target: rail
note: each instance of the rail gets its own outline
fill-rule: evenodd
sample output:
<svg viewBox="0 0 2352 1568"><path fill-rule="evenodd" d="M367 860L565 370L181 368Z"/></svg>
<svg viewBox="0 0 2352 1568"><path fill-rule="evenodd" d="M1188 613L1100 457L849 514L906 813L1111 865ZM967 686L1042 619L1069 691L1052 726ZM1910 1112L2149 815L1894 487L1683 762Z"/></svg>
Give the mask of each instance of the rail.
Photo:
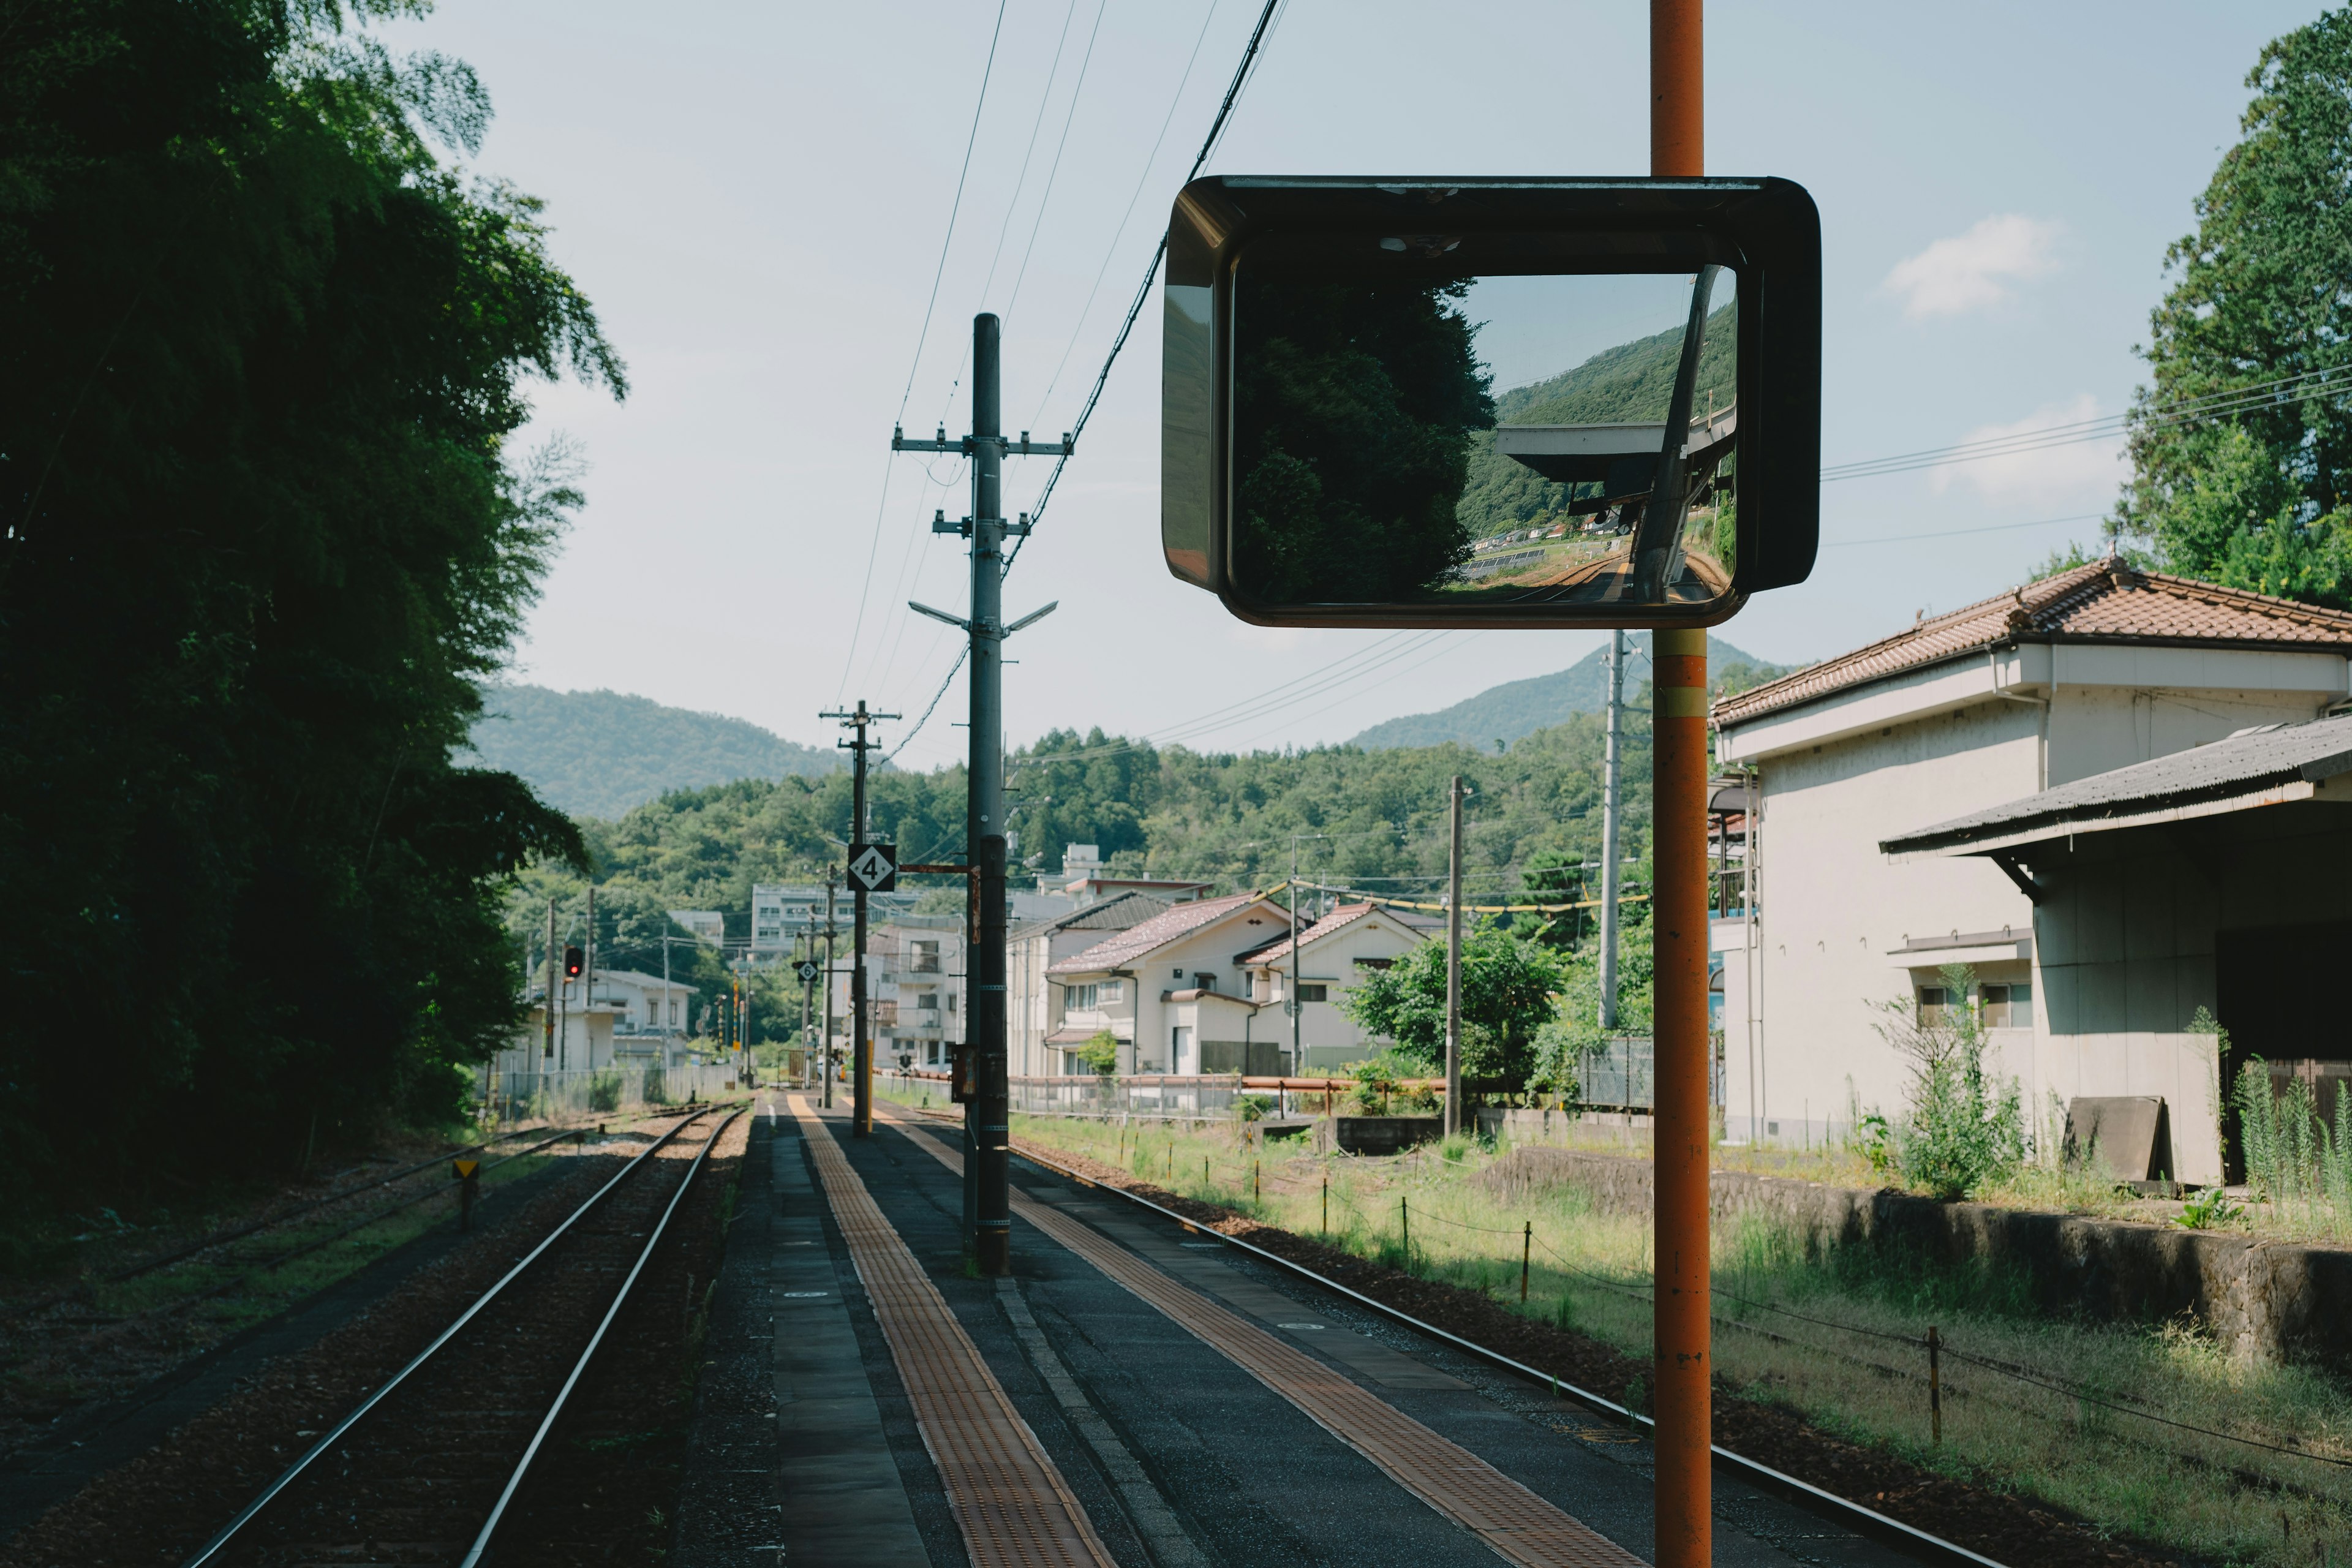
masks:
<svg viewBox="0 0 2352 1568"><path fill-rule="evenodd" d="M470 1304L423 1350L347 1413L183 1564L183 1568L199 1568L212 1561L320 1458L338 1444L374 1409L450 1342L514 1281L526 1273L551 1247L691 1123L721 1110L729 1110L728 1122L742 1112L742 1106L707 1105L686 1110L676 1126L660 1135L539 1241L535 1247ZM565 1384L566 1395L580 1370L575 1366L573 1379ZM637 1271L632 1270L628 1281L633 1284Z"/></svg>

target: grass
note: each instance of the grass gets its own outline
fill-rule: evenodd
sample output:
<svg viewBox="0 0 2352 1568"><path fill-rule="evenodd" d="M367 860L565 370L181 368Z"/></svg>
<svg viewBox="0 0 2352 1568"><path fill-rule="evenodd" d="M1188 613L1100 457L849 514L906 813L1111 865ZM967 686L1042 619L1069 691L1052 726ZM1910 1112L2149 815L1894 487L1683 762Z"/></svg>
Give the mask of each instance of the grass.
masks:
<svg viewBox="0 0 2352 1568"><path fill-rule="evenodd" d="M2036 1497L2106 1527L2219 1563L2283 1568L2314 1563L2314 1542L2352 1537L2352 1469L2163 1426L2128 1411L2352 1458L2352 1395L2335 1381L2302 1368L2240 1362L2193 1323L2103 1324L2053 1319L2037 1311L2022 1279L1992 1269L1956 1269L1853 1247L1823 1253L1758 1214L1717 1227L1717 1367L1743 1395L1793 1409L1823 1428L1962 1480ZM1574 1185L1508 1184L1495 1168L1502 1151L1458 1138L1389 1161L1318 1154L1298 1142L1255 1143L1234 1127L1125 1129L1086 1121L1014 1117L1015 1135L1118 1165L1160 1185L1420 1275L1489 1293L1506 1305L1639 1356L1651 1353L1650 1230L1645 1219L1603 1212ZM1752 1168L1816 1179L1853 1179L1837 1151L1784 1161L1751 1151ZM1943 1341L1944 1440L1931 1441L1924 1335L1932 1323ZM1519 1304L1523 1226L1533 1224L1526 1305ZM2004 1365L2054 1387L2040 1387L1959 1358Z"/></svg>

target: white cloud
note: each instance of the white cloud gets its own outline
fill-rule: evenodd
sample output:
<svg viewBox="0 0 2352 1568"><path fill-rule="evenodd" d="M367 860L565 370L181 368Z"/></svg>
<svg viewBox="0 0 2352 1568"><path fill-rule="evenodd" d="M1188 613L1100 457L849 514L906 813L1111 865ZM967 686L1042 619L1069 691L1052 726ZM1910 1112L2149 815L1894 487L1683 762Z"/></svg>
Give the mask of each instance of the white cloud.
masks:
<svg viewBox="0 0 2352 1568"><path fill-rule="evenodd" d="M1964 444L2027 437L2046 430L2057 443L1928 469L1932 489L1941 494L1962 483L1993 502L2028 504L2052 510L2069 504L2105 505L2126 475L2120 462L2126 446L2121 436L2104 436L2095 440L2067 440L2074 433L2064 428L2098 419L2102 415L2097 397L2085 392L2066 402L2044 405L2018 422L1983 426L1970 430L1961 438Z"/></svg>
<svg viewBox="0 0 2352 1568"><path fill-rule="evenodd" d="M1885 279L1881 290L1903 297L1905 314L1913 319L1959 314L1998 304L2010 298L2011 282L2045 274L2055 268L2053 250L2060 225L2015 214L2000 214L1985 217L1963 234L1937 240L1922 251L1895 264Z"/></svg>

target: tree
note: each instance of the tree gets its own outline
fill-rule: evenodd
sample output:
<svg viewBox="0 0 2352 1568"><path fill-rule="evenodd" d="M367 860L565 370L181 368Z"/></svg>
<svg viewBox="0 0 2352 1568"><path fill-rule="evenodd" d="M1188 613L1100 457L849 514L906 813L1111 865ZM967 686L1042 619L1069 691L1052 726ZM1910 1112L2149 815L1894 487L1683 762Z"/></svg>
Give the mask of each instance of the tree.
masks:
<svg viewBox="0 0 2352 1568"><path fill-rule="evenodd" d="M2167 569L2234 586L2337 607L2352 607L2352 430L2342 376L2352 368L2352 291L2344 284L2352 240L2352 13L2339 10L2269 43L2246 82L2256 93L2242 119L2242 140L2228 151L2197 205L2198 231L2168 247L2165 260L2178 277L2152 317L2152 342L2143 352L2155 374L2130 415L2132 474L2113 529L2154 541ZM2180 418L2179 407L2189 399L2228 399L2213 416Z"/></svg>
<svg viewBox="0 0 2352 1568"><path fill-rule="evenodd" d="M1271 602L1381 601L1408 597L1451 579L1469 557L1469 533L1455 513L1467 478L1471 436L1495 423L1489 380L1474 356L1474 327L1454 307L1467 293L1466 283L1373 286L1257 279L1244 268L1237 314L1235 440L1237 576L1249 592Z"/></svg>
<svg viewBox="0 0 2352 1568"><path fill-rule="evenodd" d="M1533 1047L1537 1033L1551 1016L1563 972L1550 950L1500 930L1486 928L1465 934L1461 967L1463 1042L1461 1068L1465 1079L1499 1080L1506 1092L1520 1092L1535 1067ZM1343 1012L1372 1035L1394 1042L1397 1054L1432 1071L1443 1070L1445 1041L1447 957L1444 942L1431 942L1415 948L1387 969L1370 971L1342 1001Z"/></svg>
<svg viewBox="0 0 2352 1568"><path fill-rule="evenodd" d="M535 859L583 859L579 832L509 773L453 765L578 496L564 454L517 455L508 442L530 413L521 378L575 374L621 392L624 372L577 288L548 260L537 204L450 172L435 149L477 147L488 101L465 66L436 56L393 58L364 25L422 7L397 0L91 0L18 8L0 63L0 946L89 1022L78 1049L25 1008L0 1024L0 1184L133 1197L164 1177L215 1170L222 1127L258 1167L286 1170L347 1124L448 1114L463 1076L517 1021L519 973L497 917L499 885ZM105 1069L106 1117L66 1114L91 1094L93 1067Z"/></svg>

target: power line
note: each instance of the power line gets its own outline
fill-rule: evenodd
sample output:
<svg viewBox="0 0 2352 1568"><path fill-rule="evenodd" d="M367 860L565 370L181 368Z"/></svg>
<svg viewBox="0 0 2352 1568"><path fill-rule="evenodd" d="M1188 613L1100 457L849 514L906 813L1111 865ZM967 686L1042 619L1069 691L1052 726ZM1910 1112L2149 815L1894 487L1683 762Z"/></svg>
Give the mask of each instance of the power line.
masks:
<svg viewBox="0 0 2352 1568"><path fill-rule="evenodd" d="M1226 127L1253 64L1264 46L1270 26L1287 0L1266 0L1217 114L1186 179L1187 184L1197 174ZM1167 247L1167 236L1164 229L1150 263L1118 335L1110 348L1097 380L1070 431L1069 446L1073 449L1099 400L1109 374L1141 311ZM1029 515L1032 528L1042 516L1068 457L1067 451L1059 457ZM1004 570L1008 574L1027 540L1025 535L1016 540L1013 551L1007 556ZM900 743L900 750L914 737L912 730ZM880 521L877 514L876 541L878 547ZM1001 30L1003 5L1001 0L998 25ZM859 617L861 626L865 605L862 596ZM867 585L870 592L871 563L869 559ZM973 133L976 138L978 113L976 109ZM938 287L936 279L932 296L935 304ZM992 68L995 45L992 39L991 50ZM971 153L968 146L965 163L968 169ZM929 315L927 310L925 331L927 334ZM940 266L944 269L945 253L943 248ZM984 100L986 79L984 75L982 93ZM960 668L963 655L960 655L957 663ZM854 653L856 635L854 631L852 647ZM958 199L960 203L961 186L960 182ZM901 421L905 400L902 396ZM843 680L846 684L846 666Z"/></svg>
<svg viewBox="0 0 2352 1568"><path fill-rule="evenodd" d="M902 422L927 341L966 184L1008 0L1002 0L992 33L992 38L942 247L909 372L902 395L898 421ZM837 699L846 689L870 595L872 572L878 551L892 467L886 458L884 482L877 513L857 614L847 648Z"/></svg>
<svg viewBox="0 0 2352 1568"><path fill-rule="evenodd" d="M1272 24L1287 0L1266 0L1213 124L1186 177L1185 184L1196 176L1223 134ZM1097 405L1110 373L1148 299L1169 241L1164 228L1147 270L1097 376L1071 429L1073 447ZM1028 513L1033 529L1042 518L1069 458L1066 453L1058 458ZM1029 536L1023 536L1006 560L1008 574Z"/></svg>
<svg viewBox="0 0 2352 1568"><path fill-rule="evenodd" d="M1047 208L1090 63L1108 0L1099 0L1097 13L1074 88L1047 179L1033 223L1033 226L1012 291L1008 297L1004 315L1009 321L1017 303L1043 219Z"/></svg>
<svg viewBox="0 0 2352 1568"><path fill-rule="evenodd" d="M1031 427L1040 427L1045 407L1083 331L1084 326L1108 268L1118 253L1118 246L1136 205L1148 183L1160 149L1176 113L1221 0L1213 0L1160 130L1098 270L1080 311L1069 341L1041 398L1036 415L1032 417Z"/></svg>
<svg viewBox="0 0 2352 1568"><path fill-rule="evenodd" d="M1822 548L1841 548L1962 536L2102 520L2104 513L2090 513L2022 522L1964 529L1828 542Z"/></svg>
<svg viewBox="0 0 2352 1568"><path fill-rule="evenodd" d="M1881 476L2037 451L2086 442L2114 439L2134 427L2151 428L2227 416L2266 405L2293 401L2291 391L2306 395L2322 390L2333 379L2352 374L2352 365L2301 373L2116 415L2034 428L1966 443L1827 467L1820 470L1822 483Z"/></svg>

